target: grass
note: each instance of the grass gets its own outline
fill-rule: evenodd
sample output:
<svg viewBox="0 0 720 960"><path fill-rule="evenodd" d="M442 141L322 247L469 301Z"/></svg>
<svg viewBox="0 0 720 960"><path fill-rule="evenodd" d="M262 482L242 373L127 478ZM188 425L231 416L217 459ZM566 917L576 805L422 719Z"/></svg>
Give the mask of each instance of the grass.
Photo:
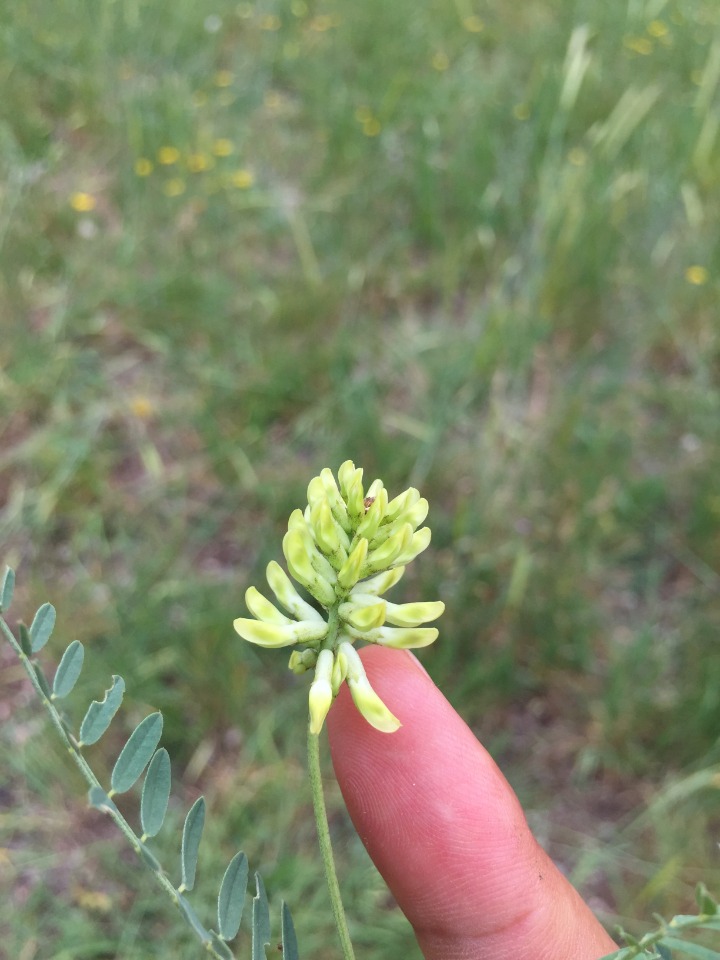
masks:
<svg viewBox="0 0 720 960"><path fill-rule="evenodd" d="M27 617L46 598L58 606L61 637L84 640L89 660L77 701L97 696L112 671L125 676L130 693L126 728L149 707L162 709L181 798L208 793L218 873L239 842L296 911L304 953L329 957L327 920L300 776L302 697L280 696L295 684L230 634L245 588L278 553L283 526L312 474L349 456L394 489L417 484L430 499L434 544L406 591L446 600L442 642L424 655L428 668L506 767L544 840L609 922L686 908L695 878L718 879L707 841L718 832L714 789L720 709L720 500L718 496L720 391L718 111L720 18L713 2L486 3L244 3L34 0L0 16L0 245L0 546L20 579L16 607ZM87 840L103 828L72 802L73 775L50 755L11 672L0 681L8 705L0 745L10 775L0 852L10 867L0 917L15 956L145 956L149 939L169 956L192 955L147 887L135 895L105 844ZM411 939L339 812L336 823L363 953L412 956ZM74 895L65 868L71 826L87 846L87 889L108 893L121 921Z"/></svg>

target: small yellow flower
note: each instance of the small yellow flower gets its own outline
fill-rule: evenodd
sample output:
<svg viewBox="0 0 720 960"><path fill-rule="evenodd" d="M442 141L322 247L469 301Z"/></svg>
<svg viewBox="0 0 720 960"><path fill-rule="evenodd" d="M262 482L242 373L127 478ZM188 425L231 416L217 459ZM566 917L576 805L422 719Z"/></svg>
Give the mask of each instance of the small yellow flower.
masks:
<svg viewBox="0 0 720 960"><path fill-rule="evenodd" d="M685 278L688 283L697 286L701 286L707 283L709 279L709 272L703 265L690 265L685 271Z"/></svg>
<svg viewBox="0 0 720 960"><path fill-rule="evenodd" d="M377 118L372 117L362 123L362 131L365 136L370 137L378 136L382 129L382 125Z"/></svg>
<svg viewBox="0 0 720 960"><path fill-rule="evenodd" d="M308 25L310 29L316 32L325 32L335 25L335 23L332 17L328 15L317 15L310 21Z"/></svg>
<svg viewBox="0 0 720 960"><path fill-rule="evenodd" d="M150 175L154 169L152 161L145 157L140 157L135 161L134 170L137 176L142 177L146 177Z"/></svg>
<svg viewBox="0 0 720 960"><path fill-rule="evenodd" d="M130 409L133 415L142 420L148 420L155 410L151 402L146 396L139 395L132 398L130 402Z"/></svg>
<svg viewBox="0 0 720 960"><path fill-rule="evenodd" d="M86 192L75 192L70 199L70 204L73 209L78 212L88 212L92 211L96 208L97 202L95 196Z"/></svg>
<svg viewBox="0 0 720 960"><path fill-rule="evenodd" d="M199 152L189 154L186 162L188 170L192 173L198 173L203 172L211 168L214 164L212 158L206 154Z"/></svg>
<svg viewBox="0 0 720 960"><path fill-rule="evenodd" d="M239 189L247 189L253 186L255 178L252 172L246 169L240 169L231 174L230 181L233 186Z"/></svg>
<svg viewBox="0 0 720 960"><path fill-rule="evenodd" d="M174 165L180 158L180 150L173 146L164 146L159 149L157 156L158 162L162 165Z"/></svg>
<svg viewBox="0 0 720 960"><path fill-rule="evenodd" d="M526 103L519 103L514 106L512 111L513 115L517 120L524 121L530 118L531 113L530 106Z"/></svg>
<svg viewBox="0 0 720 960"><path fill-rule="evenodd" d="M645 56L650 55L653 51L654 46L652 41L645 37L638 37L628 36L623 39L623 46L627 49L640 55Z"/></svg>
<svg viewBox="0 0 720 960"><path fill-rule="evenodd" d="M292 0L291 7L290 6L291 12L295 17L300 18L305 17L308 12L308 7L305 0Z"/></svg>
<svg viewBox="0 0 720 960"><path fill-rule="evenodd" d="M220 157L226 157L231 155L234 150L234 144L228 139L224 138L220 138L215 140L212 146L212 151L215 156Z"/></svg>
<svg viewBox="0 0 720 960"><path fill-rule="evenodd" d="M362 105L357 107L354 114L356 120L360 123L365 123L373 118L373 114L371 109L366 106Z"/></svg>
<svg viewBox="0 0 720 960"><path fill-rule="evenodd" d="M277 112L283 106L283 97L279 92L272 90L265 92L263 103L266 109L271 112Z"/></svg>
<svg viewBox="0 0 720 960"><path fill-rule="evenodd" d="M431 59L431 64L434 69L439 72L443 72L447 70L449 66L449 59L445 52L441 51L437 51Z"/></svg>
<svg viewBox="0 0 720 960"><path fill-rule="evenodd" d="M271 14L272 15L267 15L262 18L259 23L260 29L267 31L278 31L282 25L281 19L277 15Z"/></svg>
<svg viewBox="0 0 720 960"><path fill-rule="evenodd" d="M473 33L480 33L484 28L484 22L476 15L467 16L463 21L463 26L466 31Z"/></svg>
<svg viewBox="0 0 720 960"><path fill-rule="evenodd" d="M184 193L186 189L186 184L184 180L178 177L179 178L173 178L167 181L163 185L163 191L167 197L175 197Z"/></svg>
<svg viewBox="0 0 720 960"><path fill-rule="evenodd" d="M647 33L652 37L659 38L666 36L669 31L667 24L661 20L652 20L647 27Z"/></svg>
<svg viewBox="0 0 720 960"><path fill-rule="evenodd" d="M230 71L226 69L217 72L214 77L214 83L216 87L223 88L228 87L232 85L234 78L234 74Z"/></svg>

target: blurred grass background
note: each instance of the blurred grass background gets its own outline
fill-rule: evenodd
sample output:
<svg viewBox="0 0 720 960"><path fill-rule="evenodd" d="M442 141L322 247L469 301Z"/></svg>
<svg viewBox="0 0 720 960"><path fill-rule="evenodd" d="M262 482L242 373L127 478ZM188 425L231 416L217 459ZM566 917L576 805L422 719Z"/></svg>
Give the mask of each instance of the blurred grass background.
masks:
<svg viewBox="0 0 720 960"><path fill-rule="evenodd" d="M271 896L293 907L304 957L336 956L303 776L304 684L232 635L246 585L257 583L312 475L349 457L396 492L413 483L430 499L434 543L393 599L440 596L447 603L440 642L423 654L425 666L491 749L516 787L540 838L608 924L690 909L695 880L718 889L720 750L720 322L720 7L715 0L396 1L29 0L0 10L0 558L18 569L15 617L50 599L60 614L50 659L75 637L88 647L76 715L120 672L129 684L125 708L93 760L107 770L130 728L150 709L162 709L175 778L175 822L201 790L211 807L198 903L211 904L224 864L240 845L263 873ZM22 958L197 956L197 948L99 818L84 809L79 778L47 742L19 668L4 650L0 678L0 850L2 953ZM409 931L355 838L335 792L333 822L359 955L420 957ZM176 839L167 828L159 849L172 862Z"/></svg>

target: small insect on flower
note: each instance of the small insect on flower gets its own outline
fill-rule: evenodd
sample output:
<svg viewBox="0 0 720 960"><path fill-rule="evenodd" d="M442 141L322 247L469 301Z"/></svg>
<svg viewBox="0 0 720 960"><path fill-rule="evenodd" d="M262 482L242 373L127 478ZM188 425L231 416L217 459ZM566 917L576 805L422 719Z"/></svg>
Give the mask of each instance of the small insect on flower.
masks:
<svg viewBox="0 0 720 960"><path fill-rule="evenodd" d="M292 512L282 546L290 576L314 599L314 605L302 597L280 565L272 560L265 575L278 607L252 586L246 591L246 604L252 616L235 619L234 630L247 641L267 648L294 646L288 667L297 675L314 672L309 692L310 732L317 735L342 684L346 681L357 708L376 729L386 732L397 730L401 723L373 691L354 645L358 640L401 649L425 647L437 638L438 630L420 625L437 619L445 609L441 601L391 604L381 596L400 580L408 563L426 549L430 541L430 528L420 527L428 513L428 502L412 487L391 500L381 480L376 479L365 492L362 482L363 471L348 460L339 468L336 478L328 467L309 482L306 507Z"/></svg>

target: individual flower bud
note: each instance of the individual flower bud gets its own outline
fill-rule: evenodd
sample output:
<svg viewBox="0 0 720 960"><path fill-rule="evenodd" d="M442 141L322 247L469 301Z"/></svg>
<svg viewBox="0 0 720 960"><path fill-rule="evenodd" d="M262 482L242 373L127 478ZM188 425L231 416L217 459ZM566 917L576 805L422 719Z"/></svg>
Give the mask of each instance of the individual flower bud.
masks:
<svg viewBox="0 0 720 960"><path fill-rule="evenodd" d="M324 499L315 503L311 510L310 521L316 542L333 567L339 568L347 558L347 550L343 546L343 541L349 546L348 537L334 518L327 499ZM342 530L342 538L339 534Z"/></svg>
<svg viewBox="0 0 720 960"><path fill-rule="evenodd" d="M325 649L319 654L315 671L315 677L310 687L309 694L310 729L313 734L318 735L322 727L333 700L333 693L331 680L334 660L332 651Z"/></svg>
<svg viewBox="0 0 720 960"><path fill-rule="evenodd" d="M426 602L417 602L398 605L386 602L386 619L388 623L401 627L416 627L422 624L430 622L440 617L444 611L445 605L442 601Z"/></svg>
<svg viewBox="0 0 720 960"><path fill-rule="evenodd" d="M363 572L364 575L377 572L386 569L405 551L409 548L414 534L409 524L405 524L379 548L369 553Z"/></svg>
<svg viewBox="0 0 720 960"><path fill-rule="evenodd" d="M346 590L350 589L357 583L362 569L366 561L368 548L368 541L362 537L350 554L345 562L338 572L337 577L339 586Z"/></svg>
<svg viewBox="0 0 720 960"><path fill-rule="evenodd" d="M346 460L340 467L337 474L341 494L347 503L348 490L352 481L356 480L362 483L363 468L356 468L352 460Z"/></svg>
<svg viewBox="0 0 720 960"><path fill-rule="evenodd" d="M357 590L364 594L374 594L379 595L385 593L401 579L404 573L405 568L401 566L397 566L392 569L385 571L374 576L369 579L361 581L357 586Z"/></svg>
<svg viewBox="0 0 720 960"><path fill-rule="evenodd" d="M408 547L403 549L394 561L395 564L407 565L426 549L431 540L431 531L429 527L424 527L414 533Z"/></svg>
<svg viewBox="0 0 720 960"><path fill-rule="evenodd" d="M348 666L347 659L342 652L342 644L341 644L335 657L332 674L331 681L333 696L337 696L341 686L346 678Z"/></svg>
<svg viewBox="0 0 720 960"><path fill-rule="evenodd" d="M280 604L299 620L314 620L320 622L325 622L322 616L312 605L308 603L298 594L289 578L280 565L275 561L271 561L266 568L266 576L268 583Z"/></svg>
<svg viewBox="0 0 720 960"><path fill-rule="evenodd" d="M318 657L317 651L310 649L306 649L301 651L294 650L290 656L288 665L289 669L297 675L300 675L307 672L315 667Z"/></svg>
<svg viewBox="0 0 720 960"><path fill-rule="evenodd" d="M306 550L302 535L299 530L291 530L284 536L282 544L283 550L291 575L307 589L322 605L328 607L332 605L335 600L335 592L330 582L315 570L311 557Z"/></svg>
<svg viewBox="0 0 720 960"><path fill-rule="evenodd" d="M376 534L382 521L387 504L387 492L385 488L381 488L375 497L367 510L367 512L358 525L356 535L363 537L371 541ZM369 493L366 501L369 497Z"/></svg>
<svg viewBox="0 0 720 960"><path fill-rule="evenodd" d="M316 476L309 483L307 491L307 499L308 503L311 507L319 500L325 497L325 488L321 478L322 477Z"/></svg>
<svg viewBox="0 0 720 960"><path fill-rule="evenodd" d="M406 628L382 626L378 628L364 631L359 630L346 622L346 631L351 637L384 646L397 649L409 649L420 648L430 645L438 636L439 631L435 628Z"/></svg>
<svg viewBox="0 0 720 960"><path fill-rule="evenodd" d="M258 619L269 623L282 624L288 624L293 622L283 614L252 585L246 592L245 597L246 604L251 613Z"/></svg>
<svg viewBox="0 0 720 960"><path fill-rule="evenodd" d="M386 515L389 522L394 521L402 512L410 507L420 499L419 491L412 487L409 488L389 502Z"/></svg>
<svg viewBox="0 0 720 960"><path fill-rule="evenodd" d="M356 605L353 601L340 604L338 612L342 620L361 631L369 630L381 627L385 620L386 603L373 598L376 602L366 605Z"/></svg>
<svg viewBox="0 0 720 960"><path fill-rule="evenodd" d="M364 500L365 496L360 475L356 475L356 478L349 484L347 495L347 510L350 520L353 525L357 525L364 516L365 512Z"/></svg>
<svg viewBox="0 0 720 960"><path fill-rule="evenodd" d="M269 648L277 648L291 645L299 642L308 643L322 639L328 633L328 626L326 622L306 621L292 622L288 624L277 624L246 618L236 618L233 624L237 633L244 639L257 645Z"/></svg>
<svg viewBox="0 0 720 960"><path fill-rule="evenodd" d="M368 722L379 731L388 733L395 732L401 725L400 721L390 711L370 685L361 660L356 650L348 642L341 642L339 649L339 654L344 656L347 662L347 682L354 701L357 707Z"/></svg>
<svg viewBox="0 0 720 960"><path fill-rule="evenodd" d="M334 517L343 529L349 533L352 529L353 525L349 516L347 506L340 493L334 476L332 472L329 468L324 468L321 472L320 476L330 508Z"/></svg>

